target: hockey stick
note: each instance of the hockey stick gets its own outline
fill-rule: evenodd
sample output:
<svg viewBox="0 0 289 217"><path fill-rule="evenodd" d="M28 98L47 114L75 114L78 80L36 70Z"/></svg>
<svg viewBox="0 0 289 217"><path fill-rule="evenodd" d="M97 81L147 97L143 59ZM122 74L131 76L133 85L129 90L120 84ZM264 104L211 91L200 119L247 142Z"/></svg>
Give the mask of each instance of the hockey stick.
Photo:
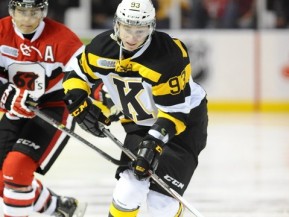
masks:
<svg viewBox="0 0 289 217"><path fill-rule="evenodd" d="M151 171L149 171L150 175L150 179L151 178L164 190L181 203L193 214L197 217L204 217L198 210L191 205L190 205L188 201L187 201L180 195L174 190L167 185L163 180L154 173ZM136 160L136 157L129 149L125 148L121 142L107 129L105 127L103 124L100 124L100 127L103 133L115 143L132 161Z"/></svg>
<svg viewBox="0 0 289 217"><path fill-rule="evenodd" d="M116 165L121 166L126 166L128 165L123 165L119 160L115 159L114 158L95 146L88 141L83 138L69 129L59 122L55 120L49 116L45 114L45 113L38 109L33 106L28 106L30 110L32 110L35 114L37 116L43 120L50 124L61 131L65 133L72 138L73 138L80 142L80 143L84 144L93 149L96 151L107 160L111 162Z"/></svg>
<svg viewBox="0 0 289 217"><path fill-rule="evenodd" d="M120 161L115 159L98 148L77 134L67 128L62 124L52 118L33 106L29 106L29 110L30 108L38 117L65 133L69 136L88 146L96 151L106 159L111 162L117 165L122 166L126 166L128 165L123 165ZM150 177L162 188L166 191L173 197L181 203L193 214L197 217L204 217L199 211L192 206L180 195L174 190L168 186L165 182L154 173L153 174L151 170L150 173ZM116 144L131 160L136 160L136 156L128 149L123 146L123 145L109 130L105 128L103 124L100 123L100 125L102 132Z"/></svg>

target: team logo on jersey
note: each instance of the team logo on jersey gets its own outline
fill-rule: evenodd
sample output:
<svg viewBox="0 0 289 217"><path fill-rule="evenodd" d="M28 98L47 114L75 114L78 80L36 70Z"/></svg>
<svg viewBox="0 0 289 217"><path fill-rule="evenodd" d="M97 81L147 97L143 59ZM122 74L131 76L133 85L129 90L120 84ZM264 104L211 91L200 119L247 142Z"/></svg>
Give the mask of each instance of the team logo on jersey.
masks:
<svg viewBox="0 0 289 217"><path fill-rule="evenodd" d="M43 95L45 91L46 71L44 67L41 64L37 63L20 63L14 62L16 63L13 63L8 66L9 76L9 82L11 82L15 84L18 88L23 88L29 91L29 93L30 97L35 98L37 99Z"/></svg>
<svg viewBox="0 0 289 217"><path fill-rule="evenodd" d="M115 71L118 72L125 72L132 71L132 63L130 61L131 58L126 58L128 59L124 59L120 61L117 61L115 68Z"/></svg>
<svg viewBox="0 0 289 217"><path fill-rule="evenodd" d="M98 59L97 64L99 67L106 68L115 68L116 60L102 59Z"/></svg>
<svg viewBox="0 0 289 217"><path fill-rule="evenodd" d="M2 46L1 47L1 53L6 55L14 57L18 57L18 49L16 49L16 48L4 45Z"/></svg>
<svg viewBox="0 0 289 217"><path fill-rule="evenodd" d="M154 110L148 109L149 107L147 102L142 100L142 97L144 93L144 88L142 84L141 78L128 78L124 79L120 78L114 78L113 81L114 84L117 89L117 91L121 100L121 106L124 114L125 114L129 117L136 122L140 121L145 120L153 119L155 116Z"/></svg>
<svg viewBox="0 0 289 217"><path fill-rule="evenodd" d="M42 58L41 52L39 50L33 46L29 46L23 43L20 45L21 53L22 51L23 55L27 56L31 56L31 53L34 51Z"/></svg>

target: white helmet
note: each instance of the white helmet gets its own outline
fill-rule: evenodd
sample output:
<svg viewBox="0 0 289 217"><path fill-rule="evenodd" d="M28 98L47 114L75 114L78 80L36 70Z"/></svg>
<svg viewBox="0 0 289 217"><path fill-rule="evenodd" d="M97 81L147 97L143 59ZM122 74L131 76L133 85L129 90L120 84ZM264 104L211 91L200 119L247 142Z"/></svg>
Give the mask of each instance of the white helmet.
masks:
<svg viewBox="0 0 289 217"><path fill-rule="evenodd" d="M122 0L122 2L118 5L114 18L114 33L113 37L117 42L120 46L120 48L124 48L121 41L119 37L119 23L126 25L139 26L148 26L149 28L149 32L148 36L146 40L140 47L141 47L145 44L150 42L152 33L154 32L156 24L155 11L155 9L151 1L152 0Z"/></svg>
<svg viewBox="0 0 289 217"><path fill-rule="evenodd" d="M115 16L115 25L117 21L118 22L119 22L126 25L145 26L149 26L151 30L151 34L155 28L156 23L155 14L155 9L151 1L152 0L122 0L122 2L118 5Z"/></svg>

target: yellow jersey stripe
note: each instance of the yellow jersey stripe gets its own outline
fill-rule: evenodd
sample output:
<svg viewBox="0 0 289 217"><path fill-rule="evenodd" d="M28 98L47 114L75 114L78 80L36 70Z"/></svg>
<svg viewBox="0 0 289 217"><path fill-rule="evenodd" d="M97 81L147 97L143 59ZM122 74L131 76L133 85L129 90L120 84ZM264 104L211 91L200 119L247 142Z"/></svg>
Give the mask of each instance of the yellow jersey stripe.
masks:
<svg viewBox="0 0 289 217"><path fill-rule="evenodd" d="M85 53L83 52L81 57L81 61L80 63L83 69L83 70L87 75L88 73L88 76L94 79L98 79L97 78L89 66L87 61ZM88 54L88 57L90 63L90 55L92 54Z"/></svg>
<svg viewBox="0 0 289 217"><path fill-rule="evenodd" d="M69 90L76 89L80 89L85 90L88 94L89 95L91 91L90 88L86 82L78 78L71 78L63 82L64 91L66 94Z"/></svg>
<svg viewBox="0 0 289 217"><path fill-rule="evenodd" d="M143 77L154 82L156 82L160 79L161 75L161 74L157 72L146 67L145 66L135 62L131 62L132 64L132 71L139 71L139 74Z"/></svg>
<svg viewBox="0 0 289 217"><path fill-rule="evenodd" d="M181 133L185 130L186 127L184 123L183 122L168 114L159 110L158 114L158 118L163 118L167 119L171 121L175 124L176 135L180 134Z"/></svg>
<svg viewBox="0 0 289 217"><path fill-rule="evenodd" d="M182 52L183 57L188 57L188 55L186 51L183 47L180 41L181 40L175 39L174 40L174 41L178 46Z"/></svg>
<svg viewBox="0 0 289 217"><path fill-rule="evenodd" d="M165 83L160 84L153 87L152 88L152 92L154 96L167 95L169 94L176 95L183 91L189 81L191 74L191 66L189 63L185 68L184 72L177 76L171 78Z"/></svg>

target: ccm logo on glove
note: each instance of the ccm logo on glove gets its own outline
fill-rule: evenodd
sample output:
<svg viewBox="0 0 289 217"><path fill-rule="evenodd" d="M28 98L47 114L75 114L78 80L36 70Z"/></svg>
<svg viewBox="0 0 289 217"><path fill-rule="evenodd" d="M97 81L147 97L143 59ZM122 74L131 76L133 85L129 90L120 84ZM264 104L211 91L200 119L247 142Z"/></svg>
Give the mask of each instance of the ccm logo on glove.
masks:
<svg viewBox="0 0 289 217"><path fill-rule="evenodd" d="M71 113L72 116L75 117L79 115L79 114L85 110L85 107L86 109L88 105L87 101L82 101L84 102L80 105L79 106L76 110Z"/></svg>

